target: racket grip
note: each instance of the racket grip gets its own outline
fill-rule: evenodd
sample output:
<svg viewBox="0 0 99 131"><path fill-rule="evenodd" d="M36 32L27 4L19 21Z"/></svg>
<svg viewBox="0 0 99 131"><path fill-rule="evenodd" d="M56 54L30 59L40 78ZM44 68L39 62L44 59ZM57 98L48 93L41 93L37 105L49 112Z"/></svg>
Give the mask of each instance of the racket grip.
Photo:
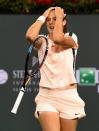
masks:
<svg viewBox="0 0 99 131"><path fill-rule="evenodd" d="M12 113L16 114L19 106L23 97L25 90L22 86L20 90L20 91L17 97L13 107L11 111L11 113Z"/></svg>

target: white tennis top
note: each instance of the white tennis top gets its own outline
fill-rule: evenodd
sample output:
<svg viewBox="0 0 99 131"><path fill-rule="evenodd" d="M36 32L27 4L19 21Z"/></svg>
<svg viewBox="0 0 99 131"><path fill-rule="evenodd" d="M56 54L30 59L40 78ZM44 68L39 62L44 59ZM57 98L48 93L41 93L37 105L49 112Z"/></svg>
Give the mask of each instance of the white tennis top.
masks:
<svg viewBox="0 0 99 131"><path fill-rule="evenodd" d="M76 81L74 72L73 67L73 63L74 59L73 55L72 48L67 49L63 50L60 50L60 49L59 45L54 44L52 40L48 39L49 44L48 47L48 53L43 65L42 66L40 70L41 75L41 79L39 85L43 87L52 88L62 88L71 84L76 83L77 83ZM77 41L77 37L73 32L72 37L76 43L78 43ZM59 52L58 50L56 51L55 49L58 49L59 47ZM69 33L64 34L67 35L69 35ZM77 49L76 52L77 54Z"/></svg>

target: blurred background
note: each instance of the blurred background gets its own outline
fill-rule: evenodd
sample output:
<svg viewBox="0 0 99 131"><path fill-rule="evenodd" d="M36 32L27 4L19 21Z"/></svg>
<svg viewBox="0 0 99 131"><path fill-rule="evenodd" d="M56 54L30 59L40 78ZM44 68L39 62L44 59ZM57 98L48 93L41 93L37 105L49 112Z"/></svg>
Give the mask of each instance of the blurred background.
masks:
<svg viewBox="0 0 99 131"><path fill-rule="evenodd" d="M16 13L20 14L24 13L28 14L33 13L41 13L39 12L43 11L50 6L60 6L66 9L67 13L72 14L76 14L85 13L83 14L89 13L87 14L95 13L99 13L99 0L0 0L0 12L3 13Z"/></svg>
<svg viewBox="0 0 99 131"><path fill-rule="evenodd" d="M63 7L66 11L68 19L68 31L75 32L78 37L78 41L80 46L78 53L76 67L76 76L78 84L78 90L79 94L86 103L86 108L85 108L87 116L79 121L78 130L76 131L99 131L99 123L98 125L99 119L99 0L0 0L0 131L34 131L41 131L41 128L37 120L34 116L35 106L34 98L38 92L39 86L38 77L39 75L37 74L31 83L29 83L28 87L22 101L17 114L15 115L10 112L12 108L21 86L23 80L24 72L24 64L27 51L29 45L27 43L25 36L26 31L31 24L42 14L44 10L51 6L59 6ZM47 34L45 25L42 29L41 33Z"/></svg>

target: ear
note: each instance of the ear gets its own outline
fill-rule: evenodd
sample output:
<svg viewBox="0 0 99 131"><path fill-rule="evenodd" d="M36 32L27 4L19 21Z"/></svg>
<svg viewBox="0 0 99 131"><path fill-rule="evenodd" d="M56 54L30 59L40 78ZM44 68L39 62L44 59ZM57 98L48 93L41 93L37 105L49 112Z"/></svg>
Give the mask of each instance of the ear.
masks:
<svg viewBox="0 0 99 131"><path fill-rule="evenodd" d="M66 20L63 21L63 26L67 25L66 24Z"/></svg>

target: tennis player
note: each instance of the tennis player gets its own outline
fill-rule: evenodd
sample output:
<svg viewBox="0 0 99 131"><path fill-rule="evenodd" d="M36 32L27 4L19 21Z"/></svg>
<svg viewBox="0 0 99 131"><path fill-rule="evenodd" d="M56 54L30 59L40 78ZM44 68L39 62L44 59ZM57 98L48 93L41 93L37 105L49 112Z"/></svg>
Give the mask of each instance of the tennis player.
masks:
<svg viewBox="0 0 99 131"><path fill-rule="evenodd" d="M72 35L68 35L70 34L67 30L67 17L65 13L64 14L64 9L60 7L50 7L34 22L28 29L26 33L26 38L30 41L34 41L39 34L40 34L41 28L46 22L48 33L47 35L49 44L48 47L48 53L46 58L40 70L41 74L41 77L39 85L40 86L39 91L35 99L36 104L36 108L35 115L38 119L41 125L43 131L76 131L77 129L78 120L86 116L85 111L85 103L79 95L77 89L77 82L75 76L75 72L73 67L74 57L72 49L74 49L76 54L77 54L77 50L79 46L78 43L77 37L75 33L72 33ZM39 41L38 44L42 45L44 41Z"/></svg>

